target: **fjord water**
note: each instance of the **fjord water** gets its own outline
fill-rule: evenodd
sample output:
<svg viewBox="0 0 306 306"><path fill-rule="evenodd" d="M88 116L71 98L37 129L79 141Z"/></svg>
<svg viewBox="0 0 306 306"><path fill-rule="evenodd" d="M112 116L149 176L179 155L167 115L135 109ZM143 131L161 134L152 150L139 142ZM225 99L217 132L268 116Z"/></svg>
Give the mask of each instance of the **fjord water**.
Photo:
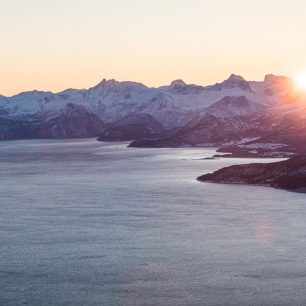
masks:
<svg viewBox="0 0 306 306"><path fill-rule="evenodd" d="M266 162L272 160L228 159L202 160L216 152L213 148L147 149L126 148L126 143L109 144L97 142L92 139L79 140L36 140L0 142L0 305L7 305L300 305L305 304L306 274L306 195L263 187L201 183L196 181L197 176L228 165L257 161Z"/></svg>

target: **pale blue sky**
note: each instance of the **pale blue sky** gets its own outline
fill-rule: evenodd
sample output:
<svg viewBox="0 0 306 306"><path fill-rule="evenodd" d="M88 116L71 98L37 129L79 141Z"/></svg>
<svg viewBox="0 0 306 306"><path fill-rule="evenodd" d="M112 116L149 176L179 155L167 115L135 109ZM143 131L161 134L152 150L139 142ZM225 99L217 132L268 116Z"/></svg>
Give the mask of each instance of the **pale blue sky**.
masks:
<svg viewBox="0 0 306 306"><path fill-rule="evenodd" d="M153 86L169 83L172 79L181 78L190 83L207 84L222 80L231 73L241 74L250 79L262 79L266 73L293 75L306 72L306 1L298 0L285 1L268 0L264 1L236 0L227 1L223 0L157 0L153 1L145 0L60 0L0 0L0 28L1 46L0 69L0 93L9 95L24 90L39 89L56 91L69 87L89 87L103 78L115 78L119 80L137 80Z"/></svg>

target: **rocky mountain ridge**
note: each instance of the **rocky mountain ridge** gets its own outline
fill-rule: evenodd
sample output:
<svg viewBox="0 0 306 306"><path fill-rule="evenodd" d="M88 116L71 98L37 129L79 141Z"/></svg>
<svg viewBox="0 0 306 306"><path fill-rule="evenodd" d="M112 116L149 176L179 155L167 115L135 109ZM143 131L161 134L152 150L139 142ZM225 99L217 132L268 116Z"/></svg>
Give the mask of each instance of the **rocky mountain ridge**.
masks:
<svg viewBox="0 0 306 306"><path fill-rule="evenodd" d="M253 131L253 126L249 121L260 113L264 113L273 108L281 108L284 102L288 103L289 92L294 101L300 98L293 93L292 83L289 78L267 75L264 81L260 82L247 81L238 75L231 75L228 79L215 85L205 86L187 84L181 80L173 81L170 85L157 88L150 88L140 83L132 82L119 82L115 80L103 80L92 88L79 90L69 89L59 93L36 91L26 92L10 97L0 96L0 120L6 124L0 131L0 139L7 139L41 137L59 138L64 137L80 137L97 136L102 133L105 125L109 126L132 114L139 115L149 115L167 129L173 129L178 128L179 136L183 141L174 140L180 145L195 145L211 141L223 142L227 139L231 139L239 128L243 133L249 130ZM69 105L79 112L70 110L67 116ZM135 132L133 139L139 139L139 134ZM187 130L195 134L187 137ZM17 132L21 125L23 132ZM182 127L186 132L180 132ZM78 118L78 122L71 117ZM147 129L143 125L140 129ZM170 137L166 135L159 136ZM216 136L212 137L215 132ZM163 142L167 142L164 138Z"/></svg>

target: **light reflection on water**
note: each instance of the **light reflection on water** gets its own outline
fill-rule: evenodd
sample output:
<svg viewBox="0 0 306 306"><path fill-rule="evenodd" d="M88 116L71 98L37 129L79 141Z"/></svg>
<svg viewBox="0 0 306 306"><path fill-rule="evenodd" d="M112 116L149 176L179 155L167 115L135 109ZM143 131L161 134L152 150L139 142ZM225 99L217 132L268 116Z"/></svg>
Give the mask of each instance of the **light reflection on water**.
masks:
<svg viewBox="0 0 306 306"><path fill-rule="evenodd" d="M214 148L144 149L126 148L126 143L106 144L90 140L41 140L0 142L0 231L1 236L0 277L0 305L249 305L301 305L305 303L306 265L306 231L305 224L306 206L305 195L261 187L210 184L200 183L195 180L197 176L231 164L258 161L234 159L200 160L214 154Z"/></svg>

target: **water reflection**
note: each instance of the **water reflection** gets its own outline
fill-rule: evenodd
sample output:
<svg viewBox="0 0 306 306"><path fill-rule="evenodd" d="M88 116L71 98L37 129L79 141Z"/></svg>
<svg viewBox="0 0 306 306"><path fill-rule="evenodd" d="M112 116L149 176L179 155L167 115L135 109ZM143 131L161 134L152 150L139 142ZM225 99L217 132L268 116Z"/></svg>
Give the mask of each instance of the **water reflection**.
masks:
<svg viewBox="0 0 306 306"><path fill-rule="evenodd" d="M279 232L276 225L270 220L264 220L260 221L256 224L254 232L255 238L257 241L263 244L272 246L274 243L278 241L279 237Z"/></svg>

